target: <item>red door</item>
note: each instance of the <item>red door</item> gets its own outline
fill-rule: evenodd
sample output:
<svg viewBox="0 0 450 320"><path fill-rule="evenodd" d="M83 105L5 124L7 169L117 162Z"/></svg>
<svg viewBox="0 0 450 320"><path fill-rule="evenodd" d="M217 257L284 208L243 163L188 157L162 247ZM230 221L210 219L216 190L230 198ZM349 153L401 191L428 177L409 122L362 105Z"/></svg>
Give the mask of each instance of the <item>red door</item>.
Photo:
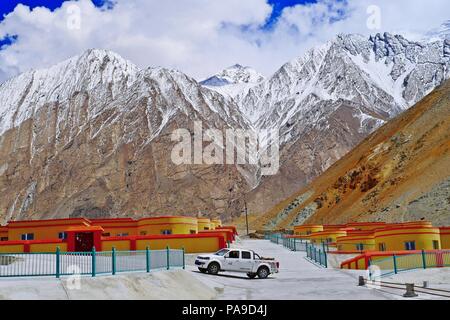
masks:
<svg viewBox="0 0 450 320"><path fill-rule="evenodd" d="M78 252L84 252L91 251L94 246L94 236L92 232L84 232L80 233L76 233L75 236L75 251Z"/></svg>

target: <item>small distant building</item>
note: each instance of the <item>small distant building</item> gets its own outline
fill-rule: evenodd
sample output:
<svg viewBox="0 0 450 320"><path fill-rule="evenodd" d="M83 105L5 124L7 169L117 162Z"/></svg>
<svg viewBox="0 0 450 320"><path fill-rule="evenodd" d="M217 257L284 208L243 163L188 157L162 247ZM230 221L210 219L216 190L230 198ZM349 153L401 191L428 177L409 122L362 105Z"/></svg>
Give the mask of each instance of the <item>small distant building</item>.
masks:
<svg viewBox="0 0 450 320"><path fill-rule="evenodd" d="M431 222L427 221L412 221L410 222L395 223L377 222L351 222L346 224L328 225L302 225L294 226L294 234L302 238L310 240L310 242L317 245L324 243L335 246L339 252L354 253L365 251L431 250L450 249L450 227L433 227Z"/></svg>
<svg viewBox="0 0 450 320"><path fill-rule="evenodd" d="M312 244L319 245L323 243L330 245L335 245L336 242L339 237L342 237L347 235L347 231L343 230L329 230L331 231L326 231L316 232L309 235L309 239Z"/></svg>
<svg viewBox="0 0 450 320"><path fill-rule="evenodd" d="M198 224L198 229L199 231L206 230L214 230L216 226L215 225L209 218L197 218Z"/></svg>
<svg viewBox="0 0 450 320"><path fill-rule="evenodd" d="M320 232L325 230L324 229L322 225L297 225L299 226L294 226L294 235L306 236L316 232Z"/></svg>

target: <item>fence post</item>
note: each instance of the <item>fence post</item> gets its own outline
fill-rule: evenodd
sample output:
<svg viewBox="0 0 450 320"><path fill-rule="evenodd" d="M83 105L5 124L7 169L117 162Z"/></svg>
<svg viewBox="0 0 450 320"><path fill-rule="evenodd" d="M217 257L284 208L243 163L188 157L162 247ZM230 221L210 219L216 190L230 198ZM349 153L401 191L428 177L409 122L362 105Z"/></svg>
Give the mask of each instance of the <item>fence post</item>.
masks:
<svg viewBox="0 0 450 320"><path fill-rule="evenodd" d="M293 248L295 252L296 250L296 240L294 237L293 245L294 243L294 248Z"/></svg>
<svg viewBox="0 0 450 320"><path fill-rule="evenodd" d="M183 269L185 269L185 249L186 248L182 247L183 261Z"/></svg>
<svg viewBox="0 0 450 320"><path fill-rule="evenodd" d="M327 253L325 250L323 254L324 256L324 267L327 268Z"/></svg>
<svg viewBox="0 0 450 320"><path fill-rule="evenodd" d="M112 247L112 275L115 275L116 273L116 251L115 247Z"/></svg>
<svg viewBox="0 0 450 320"><path fill-rule="evenodd" d="M325 245L325 242L322 242L323 253L324 252L326 251Z"/></svg>
<svg viewBox="0 0 450 320"><path fill-rule="evenodd" d="M393 254L393 258L394 272L395 274L399 273L397 271L397 263L396 256L397 255Z"/></svg>
<svg viewBox="0 0 450 320"><path fill-rule="evenodd" d="M94 246L92 249L91 256L92 254L92 277L95 277L96 275L96 250Z"/></svg>
<svg viewBox="0 0 450 320"><path fill-rule="evenodd" d="M58 246L56 249L56 278L60 278L60 249Z"/></svg>
<svg viewBox="0 0 450 320"><path fill-rule="evenodd" d="M318 261L321 266L322 264L322 258L321 260L322 256L321 253L321 249L318 250L319 258L318 260L320 261ZM316 261L317 263L317 260Z"/></svg>
<svg viewBox="0 0 450 320"><path fill-rule="evenodd" d="M421 253L422 255L423 270L424 269L426 269L426 260L425 251L423 248Z"/></svg>
<svg viewBox="0 0 450 320"><path fill-rule="evenodd" d="M171 269L170 268L170 259L169 254L170 256L170 251L169 246L166 247L167 255L167 270Z"/></svg>
<svg viewBox="0 0 450 320"><path fill-rule="evenodd" d="M146 248L146 271L147 273L150 272L151 267L150 262L150 251L148 245Z"/></svg>

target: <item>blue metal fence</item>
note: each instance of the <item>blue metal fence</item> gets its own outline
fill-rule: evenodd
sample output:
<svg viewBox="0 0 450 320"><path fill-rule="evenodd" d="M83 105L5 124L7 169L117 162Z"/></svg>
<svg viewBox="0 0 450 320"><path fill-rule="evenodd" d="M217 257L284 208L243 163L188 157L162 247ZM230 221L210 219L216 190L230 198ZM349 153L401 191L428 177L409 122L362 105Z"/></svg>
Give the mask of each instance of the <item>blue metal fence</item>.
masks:
<svg viewBox="0 0 450 320"><path fill-rule="evenodd" d="M274 234L272 234L266 235L267 239L268 239L273 243L280 244L282 241L282 235L278 233Z"/></svg>
<svg viewBox="0 0 450 320"><path fill-rule="evenodd" d="M421 252L408 254L396 255L394 254L388 257L379 259L369 259L369 266L376 266L381 277L387 276L410 270L431 268L440 267L450 267L450 250L446 250L428 251L422 250ZM370 278L373 275L369 274ZM373 271L372 267L370 270Z"/></svg>
<svg viewBox="0 0 450 320"><path fill-rule="evenodd" d="M307 258L320 265L326 268L327 268L327 255L326 250L316 248L314 245L308 244L307 243L306 248Z"/></svg>
<svg viewBox="0 0 450 320"><path fill-rule="evenodd" d="M329 249L328 244L322 242L322 248L320 249L317 248L308 241L301 239L292 238L288 238L281 234L268 234L265 238L276 244L283 244L284 247L289 249L293 251L306 251L307 257L310 260L326 268L327 268L327 253Z"/></svg>
<svg viewBox="0 0 450 320"><path fill-rule="evenodd" d="M305 240L301 239L291 238L283 238L282 241L284 247L290 250L295 251L306 251L306 248L309 242Z"/></svg>
<svg viewBox="0 0 450 320"><path fill-rule="evenodd" d="M61 277L59 276L78 274L85 275L110 274L114 275L121 272L131 272L136 271L149 272L152 270L165 269L169 269L173 267L185 268L185 254L184 249L167 249L161 250L115 251L117 250L96 252L95 250L88 252L59 252L61 251L42 253L4 253L0 254L0 277L52 276Z"/></svg>

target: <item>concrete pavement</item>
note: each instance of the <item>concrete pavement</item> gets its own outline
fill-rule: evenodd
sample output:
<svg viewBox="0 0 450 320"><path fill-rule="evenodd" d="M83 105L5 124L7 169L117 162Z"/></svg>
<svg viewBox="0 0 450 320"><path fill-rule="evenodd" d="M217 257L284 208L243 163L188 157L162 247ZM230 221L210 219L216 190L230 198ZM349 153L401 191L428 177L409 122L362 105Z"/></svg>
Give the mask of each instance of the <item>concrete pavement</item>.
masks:
<svg viewBox="0 0 450 320"><path fill-rule="evenodd" d="M263 280L257 279L249 280L245 273L224 273L217 276L199 273L194 265L187 266L194 275L208 286L220 292L217 299L279 299L283 300L296 299L341 299L345 300L354 299L376 300L381 299L395 299L399 297L372 289L357 286L358 274L347 273L337 269L324 269L306 260L305 252L294 252L286 249L267 240L243 240L234 246L253 250L262 256L277 258L280 263L280 272Z"/></svg>

